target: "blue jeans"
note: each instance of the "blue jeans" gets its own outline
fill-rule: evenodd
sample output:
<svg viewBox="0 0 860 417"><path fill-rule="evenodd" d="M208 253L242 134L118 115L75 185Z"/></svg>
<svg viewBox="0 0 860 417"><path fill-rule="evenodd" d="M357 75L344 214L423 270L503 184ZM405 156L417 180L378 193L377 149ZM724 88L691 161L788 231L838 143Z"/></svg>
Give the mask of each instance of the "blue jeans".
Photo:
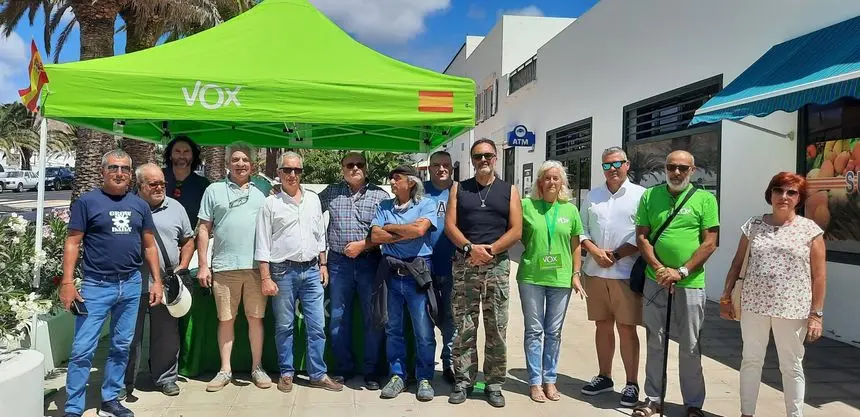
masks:
<svg viewBox="0 0 860 417"><path fill-rule="evenodd" d="M519 282L518 286L520 294L525 327L524 344L530 386L544 383L556 384L562 328L571 293L571 288L552 287Z"/></svg>
<svg viewBox="0 0 860 417"><path fill-rule="evenodd" d="M293 376L295 372L293 355L294 325L296 314L296 300L299 300L306 330L307 342L307 368L310 379L316 381L322 380L328 370L324 361L324 355L326 338L325 334L324 291L321 281L319 266L315 264L311 266L300 267L286 263L270 263L271 277L278 287L278 292L272 299L272 305L275 317L275 338L279 361L280 376Z"/></svg>
<svg viewBox="0 0 860 417"><path fill-rule="evenodd" d="M334 375L341 376L351 376L355 371L355 362L352 350L353 302L357 292L360 302L364 329L363 364L361 372L367 377L377 377L381 374L378 368L381 362L384 332L375 326L371 317L371 305L372 287L380 259L379 254L370 254L354 259L330 250L328 260L328 267L330 275L330 302L331 306L330 331L331 343L336 365Z"/></svg>
<svg viewBox="0 0 860 417"><path fill-rule="evenodd" d="M433 276L435 288L438 294L437 298L439 311L442 318L438 324L442 337L442 349L440 357L442 361L443 370L452 368L451 355L455 330L453 323L452 298L453 286L453 276Z"/></svg>
<svg viewBox="0 0 860 417"><path fill-rule="evenodd" d="M117 276L84 276L80 292L89 315L75 317L75 334L67 372L67 398L65 406L65 413L83 414L85 408L86 390L94 353L97 347L102 327L109 313L111 317L110 326L110 349L105 365L101 396L103 402L116 399L122 387L132 341L134 337L141 293L141 276L139 272L135 272L125 280L119 280Z"/></svg>
<svg viewBox="0 0 860 417"><path fill-rule="evenodd" d="M391 274L387 284L387 305L388 321L385 327L387 356L391 376L397 375L406 380L406 363L407 353L404 335L405 313L404 304L407 309L412 323L416 349L416 366L415 375L418 380L432 380L434 375L434 359L436 343L433 324L428 309L428 292L418 290L415 279L411 276L403 277Z"/></svg>

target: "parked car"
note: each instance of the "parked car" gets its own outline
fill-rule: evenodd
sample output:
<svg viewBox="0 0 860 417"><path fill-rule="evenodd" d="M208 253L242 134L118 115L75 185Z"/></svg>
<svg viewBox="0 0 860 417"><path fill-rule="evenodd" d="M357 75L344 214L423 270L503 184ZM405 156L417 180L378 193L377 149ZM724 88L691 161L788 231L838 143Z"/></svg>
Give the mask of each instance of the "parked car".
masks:
<svg viewBox="0 0 860 417"><path fill-rule="evenodd" d="M26 170L9 170L5 172L1 182L3 191L4 190L10 189L16 192L20 192L26 189L29 190L35 190L38 186L39 179L37 174L32 171Z"/></svg>
<svg viewBox="0 0 860 417"><path fill-rule="evenodd" d="M63 167L47 167L45 170L45 188L54 190L67 189L72 189L74 184L74 173L69 168Z"/></svg>

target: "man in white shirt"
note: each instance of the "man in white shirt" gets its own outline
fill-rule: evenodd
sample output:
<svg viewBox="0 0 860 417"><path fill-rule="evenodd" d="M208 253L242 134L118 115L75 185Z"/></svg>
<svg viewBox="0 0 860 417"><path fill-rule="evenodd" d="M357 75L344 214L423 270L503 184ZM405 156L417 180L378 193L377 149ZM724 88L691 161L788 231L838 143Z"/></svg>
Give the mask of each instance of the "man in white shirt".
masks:
<svg viewBox="0 0 860 417"><path fill-rule="evenodd" d="M296 315L296 300L300 301L307 337L307 371L310 378L310 386L340 392L344 386L327 376L327 369L324 359L325 341L324 288L328 283L325 233L319 196L300 185L303 165L301 156L293 152L286 152L282 157L278 172L282 187L277 194L267 197L257 217L255 251L255 259L259 262L263 295L271 296L276 325L275 337L279 360L280 376L277 386L281 392L291 392L295 373L293 359L294 322Z"/></svg>
<svg viewBox="0 0 860 417"><path fill-rule="evenodd" d="M600 372L580 391L587 395L595 395L614 390L614 383L611 377L612 363L615 350L615 326L619 333L621 356L626 372L627 383L621 393L620 405L631 407L637 403L639 394L638 377L639 343L636 326L642 322L642 298L630 289L629 280L631 270L638 254L635 232L635 218L639 203L645 189L629 181L627 175L629 164L626 153L620 147L610 147L602 153L602 167L607 183L590 192L580 207L584 233L579 237L588 254L583 264L584 288L588 295L587 302L588 319L596 323L596 334L595 341Z"/></svg>

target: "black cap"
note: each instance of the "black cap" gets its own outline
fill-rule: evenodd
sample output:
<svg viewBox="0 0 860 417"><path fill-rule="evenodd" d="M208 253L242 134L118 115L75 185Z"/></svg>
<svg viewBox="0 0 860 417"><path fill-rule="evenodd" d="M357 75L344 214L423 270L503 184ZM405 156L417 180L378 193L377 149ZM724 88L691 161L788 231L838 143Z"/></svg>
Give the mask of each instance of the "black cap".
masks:
<svg viewBox="0 0 860 417"><path fill-rule="evenodd" d="M400 174L417 177L418 175L414 168L408 165L401 165L396 167L390 172L389 177L390 178L395 174Z"/></svg>

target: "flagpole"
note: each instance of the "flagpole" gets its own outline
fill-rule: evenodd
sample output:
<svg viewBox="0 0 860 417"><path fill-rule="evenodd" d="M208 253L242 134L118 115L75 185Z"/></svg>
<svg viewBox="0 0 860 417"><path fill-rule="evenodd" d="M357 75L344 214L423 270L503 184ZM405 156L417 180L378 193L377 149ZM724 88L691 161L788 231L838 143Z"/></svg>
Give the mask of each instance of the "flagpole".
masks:
<svg viewBox="0 0 860 417"><path fill-rule="evenodd" d="M43 242L44 213L45 199L45 174L47 158L47 118L42 117L40 127L39 162L39 177L37 199L37 206L35 236L35 250L34 255L42 252ZM32 325L30 333L31 349L37 350L38 320L38 315L33 314ZM40 286L41 266L34 261L33 278L32 287L37 290Z"/></svg>

